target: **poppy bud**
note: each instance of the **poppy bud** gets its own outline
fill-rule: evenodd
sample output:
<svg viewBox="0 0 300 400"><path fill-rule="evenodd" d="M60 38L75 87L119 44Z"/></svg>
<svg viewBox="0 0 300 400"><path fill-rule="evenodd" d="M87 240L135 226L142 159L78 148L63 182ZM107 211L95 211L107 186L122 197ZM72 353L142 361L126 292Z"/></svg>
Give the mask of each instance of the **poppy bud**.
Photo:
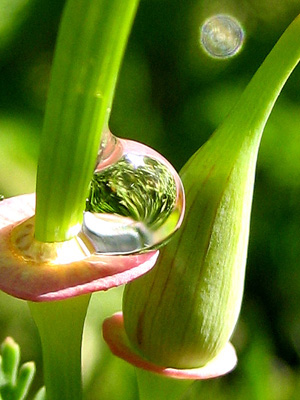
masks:
<svg viewBox="0 0 300 400"><path fill-rule="evenodd" d="M133 350L139 353L143 358L161 366L184 369L201 367L216 357L227 344L234 330L239 314L242 300L252 198L257 155L263 129L274 104L286 80L299 61L300 53L300 18L298 17L289 27L253 78L241 98L227 118L207 142L188 162L180 172L186 195L186 213L182 228L171 242L162 250L157 264L150 272L126 286L123 303L124 327Z"/></svg>

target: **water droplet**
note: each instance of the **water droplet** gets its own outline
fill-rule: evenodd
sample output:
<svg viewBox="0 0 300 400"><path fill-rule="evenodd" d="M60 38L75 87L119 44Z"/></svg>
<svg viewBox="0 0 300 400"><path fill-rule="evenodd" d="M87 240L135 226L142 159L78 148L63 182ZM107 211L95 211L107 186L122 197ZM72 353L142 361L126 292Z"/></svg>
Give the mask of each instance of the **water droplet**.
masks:
<svg viewBox="0 0 300 400"><path fill-rule="evenodd" d="M210 56L218 58L228 58L238 53L241 49L244 38L244 32L239 22L229 15L223 15L216 15L206 20L201 29L201 43L204 49Z"/></svg>
<svg viewBox="0 0 300 400"><path fill-rule="evenodd" d="M96 168L90 186L89 196L87 200L82 229L82 233L87 237L92 244L96 253L117 254L129 254L142 251L146 251L158 247L168 239L178 228L182 221L184 210L184 193L180 179L174 168L158 153L145 145L129 140L119 139L108 132L101 144Z"/></svg>
<svg viewBox="0 0 300 400"><path fill-rule="evenodd" d="M4 198L4 195L0 194L0 201L4 200L5 196Z"/></svg>

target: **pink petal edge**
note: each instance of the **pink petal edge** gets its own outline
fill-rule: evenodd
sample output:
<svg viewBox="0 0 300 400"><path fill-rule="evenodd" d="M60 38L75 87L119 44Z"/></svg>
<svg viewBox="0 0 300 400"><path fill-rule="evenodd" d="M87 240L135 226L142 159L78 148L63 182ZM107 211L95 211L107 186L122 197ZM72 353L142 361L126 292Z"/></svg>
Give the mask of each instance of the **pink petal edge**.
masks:
<svg viewBox="0 0 300 400"><path fill-rule="evenodd" d="M234 369L237 363L237 358L235 350L231 343L228 342L222 351L211 361L204 366L199 368L189 369L181 369L167 368L156 365L144 359L132 350L129 343L124 327L123 320L123 315L121 311L106 319L103 324L103 336L112 353L117 356L128 362L136 367L171 378L191 380L203 380L218 377L224 375Z"/></svg>
<svg viewBox="0 0 300 400"><path fill-rule="evenodd" d="M154 266L159 252L155 251L136 255L122 256L104 256L96 255L90 256L83 260L59 265L48 263L34 263L17 259L12 252L7 253L9 234L14 226L34 215L35 207L35 194L31 193L6 199L0 202L0 290L20 299L35 301L54 301L102 290L106 290L126 283L144 274Z"/></svg>

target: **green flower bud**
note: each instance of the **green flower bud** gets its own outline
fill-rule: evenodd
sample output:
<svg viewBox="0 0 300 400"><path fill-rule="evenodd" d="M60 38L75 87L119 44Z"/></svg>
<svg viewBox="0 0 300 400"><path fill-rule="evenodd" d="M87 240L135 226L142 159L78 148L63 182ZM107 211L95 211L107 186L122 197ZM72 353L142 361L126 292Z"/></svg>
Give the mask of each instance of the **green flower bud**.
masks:
<svg viewBox="0 0 300 400"><path fill-rule="evenodd" d="M249 84L240 100L227 118L202 148L190 159L181 172L186 194L186 215L182 228L174 239L162 251L157 264L152 271L126 286L123 303L124 327L133 348L145 358L159 365L175 368L196 368L204 365L217 356L230 339L238 318L242 301L251 207L257 154L263 129L274 104L286 80L300 59L300 18L297 18L286 31Z"/></svg>
<svg viewBox="0 0 300 400"><path fill-rule="evenodd" d="M250 213L256 153L255 146L244 145L237 149L229 136L220 143L219 135L214 135L208 143L199 150L183 169L181 174L186 193L186 217L180 234L167 246L162 251L158 263L152 272L127 286L124 295L124 316L125 328L132 344L148 358L161 365L166 365L178 368L190 368L204 365L218 354L230 338L238 317L242 298Z"/></svg>

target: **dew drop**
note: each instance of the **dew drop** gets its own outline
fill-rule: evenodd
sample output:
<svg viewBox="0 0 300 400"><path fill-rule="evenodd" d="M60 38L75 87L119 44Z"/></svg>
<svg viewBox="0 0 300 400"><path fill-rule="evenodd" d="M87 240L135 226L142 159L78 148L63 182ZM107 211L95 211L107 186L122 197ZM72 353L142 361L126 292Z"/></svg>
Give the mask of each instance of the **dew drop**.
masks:
<svg viewBox="0 0 300 400"><path fill-rule="evenodd" d="M231 16L219 14L211 17L205 21L201 29L201 43L205 51L211 56L217 58L228 58L235 55L241 50L244 38L244 32L239 22Z"/></svg>
<svg viewBox="0 0 300 400"><path fill-rule="evenodd" d="M82 232L92 244L96 253L117 254L130 254L153 249L158 247L166 241L179 227L183 218L185 200L183 189L180 178L170 163L154 150L140 143L129 140L119 139L107 132L100 148L96 167L91 183L85 211Z"/></svg>

